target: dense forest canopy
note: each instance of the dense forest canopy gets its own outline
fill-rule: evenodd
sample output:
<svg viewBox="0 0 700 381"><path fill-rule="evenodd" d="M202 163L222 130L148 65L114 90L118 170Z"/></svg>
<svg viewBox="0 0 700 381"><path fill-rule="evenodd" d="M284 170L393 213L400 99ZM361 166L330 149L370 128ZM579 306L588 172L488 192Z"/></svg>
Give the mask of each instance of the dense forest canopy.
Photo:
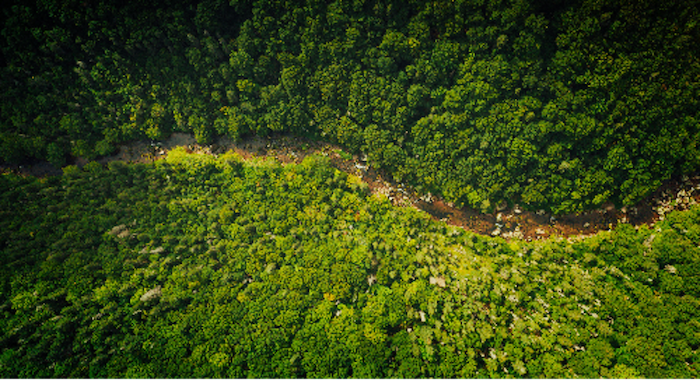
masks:
<svg viewBox="0 0 700 381"><path fill-rule="evenodd" d="M471 378L484 377L588 378L609 377L698 378L700 360L700 208L670 215L653 228L624 226L583 240L556 239L528 243L481 236L434 221L414 209L393 207L387 199L371 195L357 178L332 168L323 156L309 156L299 165L282 165L270 160L243 162L233 154L219 156L193 155L180 148L154 164L126 165L120 162L65 167L65 175L40 179L4 173L0 178L0 377L87 377L230 378L253 377Z"/></svg>
<svg viewBox="0 0 700 381"><path fill-rule="evenodd" d="M610 201L620 206L635 203L670 177L700 170L700 7L696 0L554 0L443 0L231 1L7 0L2 9L0 92L0 164L48 161L63 168L63 176L39 178L0 173L0 377L149 377L466 378L489 377L588 378L609 377L700 378L700 207L668 215L654 226L626 226L585 238L527 242L480 236L443 224L412 208L397 208L356 177L332 168L327 157L312 154L299 164L283 165L269 158L244 161L236 154L198 155L179 148L155 163L130 165L115 160L105 166L90 160L113 153L119 143L137 139L161 140L174 132L191 132L202 145L217 139L284 133L337 143L418 190L488 212L504 202L560 213L583 211ZM81 168L70 164L78 157L91 162Z"/></svg>
<svg viewBox="0 0 700 381"><path fill-rule="evenodd" d="M3 8L0 141L0 161L17 162L46 159L60 166L72 157L93 158L113 152L117 143L134 139L160 139L174 131L192 132L202 144L218 136L264 135L282 131L340 143L354 152L365 152L374 166L388 169L397 180L417 185L423 191L442 195L448 200L487 211L503 201L558 213L584 211L610 200L619 206L636 202L668 178L700 169L700 43L700 8L696 1L628 0L527 1L523 0L412 1L370 0L309 1L305 2L212 0L198 2L154 1L13 0Z"/></svg>

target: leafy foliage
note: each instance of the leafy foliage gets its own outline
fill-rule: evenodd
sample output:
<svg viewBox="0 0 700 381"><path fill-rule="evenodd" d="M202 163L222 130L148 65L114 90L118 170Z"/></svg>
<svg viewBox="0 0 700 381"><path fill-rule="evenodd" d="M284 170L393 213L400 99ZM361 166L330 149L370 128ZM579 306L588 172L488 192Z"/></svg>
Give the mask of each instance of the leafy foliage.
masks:
<svg viewBox="0 0 700 381"><path fill-rule="evenodd" d="M268 159L244 163L232 153L215 157L189 154L180 149L153 165L127 165L115 161L105 168L93 162L80 169L68 165L63 176L39 179L8 174L0 176L0 348L0 374L4 377L228 377L366 377L461 377L613 377L698 378L698 267L700 263L700 208L672 215L652 229L621 225L618 230L575 242L561 239L529 243L479 236L433 221L418 211L393 207L388 201L371 195L358 179L333 169L323 156L311 156L299 165L281 165Z"/></svg>
<svg viewBox="0 0 700 381"><path fill-rule="evenodd" d="M111 153L116 143L133 139L159 139L175 131L192 132L200 143L209 143L217 134L231 137L284 131L337 142L354 152L365 152L374 166L388 169L395 177L454 202L488 210L504 200L558 213L583 211L613 200L617 205L635 203L672 176L700 169L699 84L700 15L695 2L577 0L530 4L524 1L443 0L430 2L381 0L290 3L282 1L127 2L104 0L94 3L76 0L14 1L4 12L1 85L0 160L46 159L60 166L69 156L91 158Z"/></svg>

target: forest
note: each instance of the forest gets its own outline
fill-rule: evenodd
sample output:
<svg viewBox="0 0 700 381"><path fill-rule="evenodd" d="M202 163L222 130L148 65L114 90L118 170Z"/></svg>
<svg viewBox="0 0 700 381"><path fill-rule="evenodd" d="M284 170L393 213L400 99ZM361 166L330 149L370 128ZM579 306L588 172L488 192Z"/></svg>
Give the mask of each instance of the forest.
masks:
<svg viewBox="0 0 700 381"><path fill-rule="evenodd" d="M127 142L146 141L156 144L174 133L192 133L198 143L282 135L337 145L419 192L489 214L503 204L556 215L586 212L610 203L619 208L636 204L671 179L700 172L700 7L696 0L434 0L348 0L295 2L276 0L127 1L117 0L9 0L1 7L0 91L0 378L700 378L700 206L670 213L652 225L619 224L589 237L557 237L532 242L479 235L434 219L415 208L395 206L358 177L333 167L328 157L318 153L290 165L265 157L244 159L233 151L209 156L180 147L153 163L98 162ZM63 175L34 177L6 169L49 162Z"/></svg>
<svg viewBox="0 0 700 381"><path fill-rule="evenodd" d="M341 144L353 153L365 153L374 167L386 169L398 180L456 203L489 212L502 202L559 214L589 210L609 201L620 207L640 200L668 179L700 169L700 8L695 0L578 0L572 1L480 0L394 1L390 0L286 1L205 0L198 2L154 1L11 0L3 10L0 140L0 161L22 164L44 159L61 166L79 157L90 160L113 152L118 143L136 139L159 139L176 131L193 133L202 144L218 136L237 137L285 132Z"/></svg>
<svg viewBox="0 0 700 381"><path fill-rule="evenodd" d="M0 243L2 250L0 318L1 377L272 378L508 378L633 378L698 378L700 337L700 208L673 213L653 227L628 225L584 239L555 238L530 243L483 236L430 219L424 212L394 206L384 197L371 194L358 178L330 167L326 156L310 156L300 164L283 165L273 160L243 161L234 154L214 156L187 153L182 147L154 164L96 163L64 167L64 175L40 179L7 174L0 176Z"/></svg>

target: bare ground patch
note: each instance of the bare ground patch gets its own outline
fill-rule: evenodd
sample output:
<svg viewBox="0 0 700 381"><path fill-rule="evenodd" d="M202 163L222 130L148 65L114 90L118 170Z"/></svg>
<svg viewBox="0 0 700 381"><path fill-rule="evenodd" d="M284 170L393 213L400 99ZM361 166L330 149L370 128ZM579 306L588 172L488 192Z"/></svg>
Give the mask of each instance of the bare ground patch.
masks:
<svg viewBox="0 0 700 381"><path fill-rule="evenodd" d="M184 147L191 152L216 155L232 150L247 160L256 157L272 157L282 163L299 163L308 155L319 154L329 157L333 166L343 171L356 175L367 183L372 193L385 195L394 205L414 208L425 211L434 219L484 235L500 236L508 240L514 238L528 241L546 239L552 236L573 237L583 237L612 229L620 223L629 223L635 226L646 224L652 226L672 210L685 210L700 201L700 173L670 180L650 196L631 207L617 209L610 203L601 208L583 213L554 216L543 211L537 212L526 211L517 205L488 214L466 207L460 209L436 196L419 194L412 188L396 182L385 172L372 168L365 158L345 153L340 146L287 135L277 135L269 137L249 137L237 142L227 138L216 139L212 144L204 145L197 144L192 134L173 133L170 137L161 141L136 141L120 145L116 154L96 160L103 164L118 160L128 163L149 163L165 158L170 150L176 147ZM4 166L1 170L40 177L51 175L59 175L63 172L48 163L44 162L21 166ZM86 164L87 160L75 159L75 164L79 166Z"/></svg>

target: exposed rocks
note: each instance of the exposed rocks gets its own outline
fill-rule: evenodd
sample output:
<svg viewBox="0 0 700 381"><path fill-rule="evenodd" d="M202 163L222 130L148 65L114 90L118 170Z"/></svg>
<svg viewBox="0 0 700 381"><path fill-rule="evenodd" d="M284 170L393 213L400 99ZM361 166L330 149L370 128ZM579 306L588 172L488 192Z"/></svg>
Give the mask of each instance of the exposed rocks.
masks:
<svg viewBox="0 0 700 381"><path fill-rule="evenodd" d="M494 214L485 214L476 209L462 208L429 193L423 194L395 181L385 181L381 176L388 176L371 165L366 154L360 154L353 160L345 159L337 153L341 147L288 135L280 135L270 138L252 137L240 143L222 137L210 145L198 145L192 134L174 133L163 141L140 141L121 146L118 154L100 159L103 164L116 160L127 162L151 162L163 159L171 149L180 146L187 147L190 152L216 155L232 150L246 160L261 155L272 157L283 163L300 162L307 156L313 154L324 154L329 157L333 166L347 173L359 175L373 193L383 195L395 205L413 207L428 213L435 219L481 234L490 234L508 239L521 237L526 240L545 238L553 234L564 236L579 236L613 228L617 223L648 224L652 226L657 219L663 220L671 210L686 210L700 201L700 175L686 176L666 184L652 196L636 205L616 209L612 203L606 203L598 209L582 214L552 216L543 209L531 213L516 203L509 211L507 201L501 201L496 206ZM118 225L107 233L122 240L133 236L126 225ZM88 163L78 161L79 166ZM36 173L37 165L33 166Z"/></svg>
<svg viewBox="0 0 700 381"><path fill-rule="evenodd" d="M659 220L664 220L667 213L674 210L686 210L697 203L693 194L695 191L695 187L686 185L686 188L679 189L674 195L674 192L665 191L662 193L662 197L655 199L656 205L654 209L659 216Z"/></svg>
<svg viewBox="0 0 700 381"><path fill-rule="evenodd" d="M521 239L525 238L521 230L520 226L516 226L513 231L507 232L502 234L501 237L508 239Z"/></svg>

